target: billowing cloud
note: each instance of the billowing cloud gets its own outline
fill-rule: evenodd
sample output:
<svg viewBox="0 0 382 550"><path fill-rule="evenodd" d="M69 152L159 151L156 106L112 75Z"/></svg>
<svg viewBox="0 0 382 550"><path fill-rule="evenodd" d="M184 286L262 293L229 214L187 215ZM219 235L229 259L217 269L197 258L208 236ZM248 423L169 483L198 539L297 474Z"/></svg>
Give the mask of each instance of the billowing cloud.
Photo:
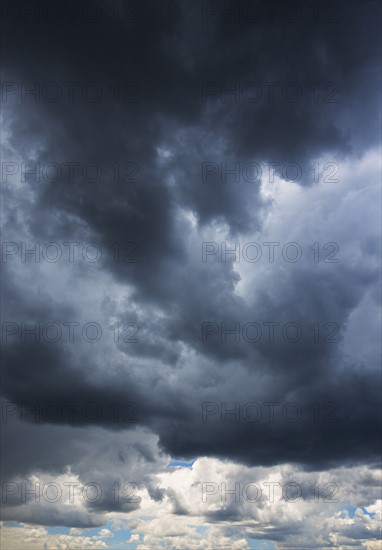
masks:
<svg viewBox="0 0 382 550"><path fill-rule="evenodd" d="M135 2L57 4L55 13L49 2L7 3L3 11L2 114L4 128L2 174L4 212L3 219L2 411L5 446L3 467L6 495L4 520L25 523L27 527L4 526L12 549L23 531L33 549L34 530L62 526L74 529L100 529L78 544L117 548L129 539L132 548L154 548L164 540L169 548L248 547L249 540L270 541L279 548L372 548L378 536L377 494L368 492L379 460L380 354L380 179L378 71L379 7L375 2L298 3L185 1ZM234 473L240 483L266 479L303 480L316 476L327 484L349 473L357 488L349 502L327 507L309 503L306 493L298 505L267 506L262 500L251 512L245 502L203 507L196 497L199 482L206 482L216 472ZM21 483L64 483L64 479L78 483L78 492L91 481L103 488L101 497L79 503L22 501ZM132 518L124 541L109 541L110 518ZM73 531L53 540L49 531L38 531L47 548L72 544ZM115 499L115 486L142 490L135 501ZM166 469L170 460L196 461L192 468ZM323 532L313 527L319 515Z"/></svg>

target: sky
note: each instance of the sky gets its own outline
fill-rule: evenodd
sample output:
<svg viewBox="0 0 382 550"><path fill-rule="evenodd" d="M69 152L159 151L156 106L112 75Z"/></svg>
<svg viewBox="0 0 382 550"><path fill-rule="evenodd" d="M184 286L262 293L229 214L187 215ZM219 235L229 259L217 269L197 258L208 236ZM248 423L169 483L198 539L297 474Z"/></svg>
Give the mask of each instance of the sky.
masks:
<svg viewBox="0 0 382 550"><path fill-rule="evenodd" d="M374 1L142 0L24 1L2 2L1 113L2 282L1 451L2 510L1 545L5 550L131 549L206 550L381 549L381 251L381 3Z"/></svg>

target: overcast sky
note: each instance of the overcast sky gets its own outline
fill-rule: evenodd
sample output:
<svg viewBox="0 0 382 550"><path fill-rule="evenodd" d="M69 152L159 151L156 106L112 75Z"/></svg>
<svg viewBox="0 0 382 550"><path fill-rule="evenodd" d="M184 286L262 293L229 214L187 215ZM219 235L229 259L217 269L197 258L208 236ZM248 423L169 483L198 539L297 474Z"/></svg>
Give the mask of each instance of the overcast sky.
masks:
<svg viewBox="0 0 382 550"><path fill-rule="evenodd" d="M87 0L83 2L4 1L1 13L3 42L1 67L2 171L2 548L7 549L258 549L381 549L381 487L380 468L381 390L380 337L381 165L381 5L375 1L321 1Z"/></svg>

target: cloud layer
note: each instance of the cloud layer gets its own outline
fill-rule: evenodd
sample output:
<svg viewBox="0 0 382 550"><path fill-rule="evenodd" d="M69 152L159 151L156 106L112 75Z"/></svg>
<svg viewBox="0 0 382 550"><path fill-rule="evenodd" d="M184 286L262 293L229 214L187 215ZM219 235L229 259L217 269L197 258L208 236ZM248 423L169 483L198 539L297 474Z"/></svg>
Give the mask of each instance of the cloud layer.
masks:
<svg viewBox="0 0 382 550"><path fill-rule="evenodd" d="M303 3L170 1L108 2L69 6L58 3L55 18L49 2L6 4L3 11L2 122L3 249L2 404L4 444L3 479L8 484L3 519L27 524L23 527L4 526L8 548L17 546L21 530L31 549L38 537L47 547L69 547L74 536L86 547L120 548L110 521L122 520L132 548L156 548L163 540L168 548L247 548L250 540L275 548L369 548L378 540L377 468L379 459L380 401L380 166L378 112L380 9L376 2ZM347 492L337 505L309 502L306 493L299 503L239 502L201 501L200 483L222 483L226 478L232 484L271 480L316 483L342 483ZM21 483L95 482L104 488L102 498L77 504L22 501ZM134 482L142 491L136 502L116 500L109 487ZM54 534L48 529L59 526L75 529L98 529L85 538L69 532ZM195 460L191 469L168 470L169 460Z"/></svg>

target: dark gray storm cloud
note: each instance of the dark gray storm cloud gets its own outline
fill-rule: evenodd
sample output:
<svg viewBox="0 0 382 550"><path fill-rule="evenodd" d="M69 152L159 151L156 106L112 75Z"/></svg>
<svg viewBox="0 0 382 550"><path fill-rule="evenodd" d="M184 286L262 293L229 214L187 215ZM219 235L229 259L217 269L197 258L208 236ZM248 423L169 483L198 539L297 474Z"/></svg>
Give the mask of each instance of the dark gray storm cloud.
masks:
<svg viewBox="0 0 382 550"><path fill-rule="evenodd" d="M144 428L158 436L161 449L176 459L212 456L252 465L298 464L309 470L348 464L375 464L378 457L379 402L378 346L366 324L353 319L358 307L374 328L379 321L375 313L379 299L377 220L363 213L354 196L362 186L356 166L378 143L380 6L375 2L337 2L338 14L328 14L326 3L315 3L321 10L317 21L314 5L296 3L302 17L286 19L281 3L259 2L262 12L256 21L246 2L160 1L140 2L133 22L120 3L97 2L102 15L94 21L69 16L64 5L56 23L41 16L49 2L39 2L40 15L21 15L26 2L18 2L3 13L3 37L6 47L2 58L4 141L3 162L14 163L16 172L4 189L4 242L97 242L104 252L100 262L22 263L17 253L4 262L4 321L17 323L101 322L106 336L97 344L22 340L19 333L3 342L3 397L17 407L52 402L64 411L54 426L44 419L36 426L24 422L20 436L10 440L10 453L3 458L10 476L27 475L37 468L60 473L72 459L80 476L84 474L83 453L73 441L83 429L86 446L93 446L94 428L110 437ZM301 205L301 218L311 208L310 219L288 221L288 204L273 225L274 235L264 234L275 200L260 193L269 162L275 162L275 177L282 176L285 163L298 163L302 168L299 189L315 192L311 166L322 159L347 167L349 188ZM228 240L234 242L298 241L306 252L326 225L339 249L339 264L277 261L265 268L247 262L244 274L231 258L222 263L217 255L202 263L202 243ZM275 322L282 326L292 321L303 327L302 339L292 344L278 333L274 340L264 337L257 343L230 337L222 344L219 332L203 341L202 322L236 324ZM249 403L298 403L305 412L300 421L220 422L221 404ZM139 326L139 344L114 343L108 326L127 319ZM68 412L68 401L83 406L93 401L101 406L102 417L93 424ZM21 91L36 85L57 84L64 97L50 102ZM56 163L62 168L61 178L22 176L22 162L28 168ZM312 323L338 326L337 343L312 340ZM314 422L311 411L315 403L335 403L336 422ZM137 423L115 422L114 406L137 403ZM369 350L367 360L352 354L346 334L353 322L359 339ZM112 243L133 243L134 262L114 261ZM249 163L263 166L260 181L243 181L242 167ZM239 162L241 180L221 182L221 163L231 169ZM141 441L134 451L143 456L146 465L159 460ZM97 101L85 100L81 92L90 83L103 94ZM90 162L101 167L103 176L83 176L82 167ZM202 413L204 402L215 404L220 412L203 422ZM118 508L104 499L95 510L100 514ZM24 456L26 436L41 450ZM170 491L175 513L184 514L183 503ZM164 495L146 478L155 501ZM64 447L57 453L58 435L68 442L69 456ZM115 448L116 464L124 464L123 450ZM240 293L237 288L247 278L253 282ZM206 162L211 171L207 182L202 179ZM53 443L48 446L39 439L41 432ZM349 234L351 222L358 225L354 235ZM322 202L326 209L322 218L319 209ZM291 203L301 200L297 192Z"/></svg>

